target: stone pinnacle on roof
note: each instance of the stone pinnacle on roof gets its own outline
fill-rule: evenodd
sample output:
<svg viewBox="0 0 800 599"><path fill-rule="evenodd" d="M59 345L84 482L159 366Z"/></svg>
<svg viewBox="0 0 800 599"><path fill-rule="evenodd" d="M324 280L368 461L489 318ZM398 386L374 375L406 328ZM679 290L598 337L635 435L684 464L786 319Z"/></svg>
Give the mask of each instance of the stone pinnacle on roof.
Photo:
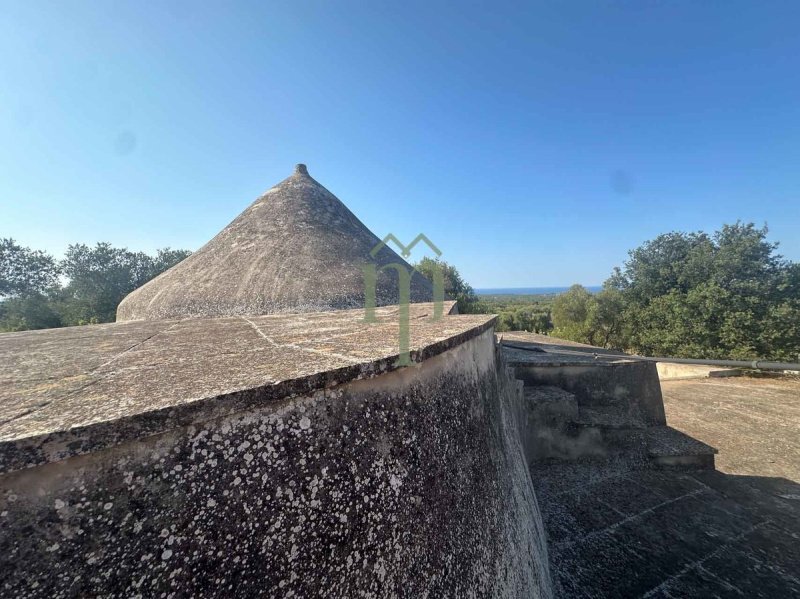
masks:
<svg viewBox="0 0 800 599"><path fill-rule="evenodd" d="M369 252L381 241L342 202L310 176L305 164L298 164L293 174L257 199L209 242L189 257L130 294L121 303L117 312L117 321L318 311L363 307L365 302L363 267L367 262L380 266L395 263L409 266L392 248L383 246L374 258ZM396 304L399 300L397 273L391 268L378 273L376 297L378 306ZM413 273L411 287L411 302L432 301L431 284L417 273Z"/></svg>

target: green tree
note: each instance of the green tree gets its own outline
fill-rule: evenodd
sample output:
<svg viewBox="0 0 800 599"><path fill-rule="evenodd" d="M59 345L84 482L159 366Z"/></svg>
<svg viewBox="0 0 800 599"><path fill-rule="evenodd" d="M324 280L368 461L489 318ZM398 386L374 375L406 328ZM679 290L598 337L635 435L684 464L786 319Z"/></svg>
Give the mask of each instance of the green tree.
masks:
<svg viewBox="0 0 800 599"><path fill-rule="evenodd" d="M463 278L455 267L443 260L424 257L413 267L431 282L434 278L434 273L437 269L441 269L443 273L445 297L457 301L459 312L464 314L477 312L479 308L478 298L473 289Z"/></svg>
<svg viewBox="0 0 800 599"><path fill-rule="evenodd" d="M780 271L774 293L775 301L770 305L762 323L760 339L762 355L781 361L800 362L800 263L791 263Z"/></svg>
<svg viewBox="0 0 800 599"><path fill-rule="evenodd" d="M640 353L681 357L749 359L757 358L796 359L800 346L800 337L796 333L800 319L800 266L785 260L776 252L778 245L767 240L768 228L739 222L721 227L715 234L674 232L661 235L629 253L629 259L622 269L615 269L605 288L617 290L622 297L622 331L626 346Z"/></svg>
<svg viewBox="0 0 800 599"><path fill-rule="evenodd" d="M499 331L523 331L547 334L552 328L551 316L549 310L542 311L541 305L533 304L526 304L520 306L504 309L499 314L499 322L502 328L498 328Z"/></svg>
<svg viewBox="0 0 800 599"><path fill-rule="evenodd" d="M548 334L553 328L551 314L548 310L547 312L538 312L534 318L533 327L533 332L543 334Z"/></svg>
<svg viewBox="0 0 800 599"><path fill-rule="evenodd" d="M496 325L496 332L503 332L517 330L515 326L514 317L513 313L508 311L498 313Z"/></svg>
<svg viewBox="0 0 800 599"><path fill-rule="evenodd" d="M59 272L59 268L54 258L45 252L37 251L18 245L13 239L0 239L0 331L15 331L56 327L61 325L60 315L52 308L52 295L57 291Z"/></svg>
<svg viewBox="0 0 800 599"><path fill-rule="evenodd" d="M711 273L709 259L713 251L712 239L704 233L689 233L671 232L658 237L629 252L629 260L625 263L623 271L617 268L606 283L606 287L616 288L625 292L627 300L639 304L646 304L650 299L661 296L675 289L686 291L693 286L709 278Z"/></svg>
<svg viewBox="0 0 800 599"><path fill-rule="evenodd" d="M62 323L60 315L55 309L51 298L41 294L36 293L29 295L9 298L0 302L0 332L6 332L61 327Z"/></svg>
<svg viewBox="0 0 800 599"><path fill-rule="evenodd" d="M107 243L99 243L93 247L82 244L70 245L61 264L62 270L69 280L61 295L60 310L65 324L71 325L106 322L115 320L117 306L126 295L188 256L190 252L166 248L159 250L155 258L141 252L132 252L124 248L116 248Z"/></svg>
<svg viewBox="0 0 800 599"><path fill-rule="evenodd" d="M624 349L627 345L627 329L624 317L625 311L625 301L623 293L618 289L607 285L599 292L593 296L589 306L589 312L586 325L587 337L591 339L591 343L607 348Z"/></svg>
<svg viewBox="0 0 800 599"><path fill-rule="evenodd" d="M591 326L591 320L597 309L596 301L590 292L581 285L577 284L570 287L568 291L556 297L552 306L553 336L590 344L595 344L594 336L595 332Z"/></svg>
<svg viewBox="0 0 800 599"><path fill-rule="evenodd" d="M43 251L35 251L19 245L11 238L0 239L0 297L22 297L37 294L43 294L58 284L59 268L53 257Z"/></svg>
<svg viewBox="0 0 800 599"><path fill-rule="evenodd" d="M623 349L626 345L625 324L625 304L623 292L609 285L594 295L581 285L573 285L568 291L556 297L552 307L553 334L557 337L607 348Z"/></svg>
<svg viewBox="0 0 800 599"><path fill-rule="evenodd" d="M20 246L10 239L2 239L0 243L0 331L14 331L114 321L117 306L124 296L188 256L190 252L184 250L160 249L155 256L113 247L107 243L99 243L94 247L79 244L70 246L64 259L58 264L49 254ZM60 274L67 278L67 285L60 285Z"/></svg>
<svg viewBox="0 0 800 599"><path fill-rule="evenodd" d="M193 252L186 250L166 248L157 249L156 256L152 259L152 263L148 275L148 281L177 264L189 256Z"/></svg>

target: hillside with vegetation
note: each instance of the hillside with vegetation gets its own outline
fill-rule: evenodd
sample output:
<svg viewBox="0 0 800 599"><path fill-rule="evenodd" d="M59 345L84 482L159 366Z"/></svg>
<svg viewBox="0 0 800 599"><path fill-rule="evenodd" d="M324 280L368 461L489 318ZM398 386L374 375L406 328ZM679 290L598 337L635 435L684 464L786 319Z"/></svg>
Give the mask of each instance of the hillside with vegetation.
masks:
<svg viewBox="0 0 800 599"><path fill-rule="evenodd" d="M550 313L550 306L556 295L509 295L503 294L478 296L472 287L463 278L454 266L440 259L425 258L412 266L433 282L435 270L440 269L443 274L445 296L458 301L458 311L463 314L472 313L498 314L497 331L521 330L541 333L545 333L552 328Z"/></svg>
<svg viewBox="0 0 800 599"><path fill-rule="evenodd" d="M496 295L481 295L475 305L474 310L483 313L492 313L498 315L496 331L500 332L511 331L525 331L543 334L547 334L553 329L552 316L552 305L558 296L554 294L523 294L517 295L500 294Z"/></svg>
<svg viewBox="0 0 800 599"><path fill-rule="evenodd" d="M785 259L777 252L778 244L767 241L768 227L759 228L752 224L737 223L724 226L713 234L674 232L663 234L631 251L624 265L615 269L598 293L592 293L580 284L559 295L511 295L477 296L451 265L444 263L447 290L459 299L459 310L463 313L498 313L498 331L520 330L549 334L556 337L645 355L718 359L766 359L795 362L800 354L800 264Z"/></svg>

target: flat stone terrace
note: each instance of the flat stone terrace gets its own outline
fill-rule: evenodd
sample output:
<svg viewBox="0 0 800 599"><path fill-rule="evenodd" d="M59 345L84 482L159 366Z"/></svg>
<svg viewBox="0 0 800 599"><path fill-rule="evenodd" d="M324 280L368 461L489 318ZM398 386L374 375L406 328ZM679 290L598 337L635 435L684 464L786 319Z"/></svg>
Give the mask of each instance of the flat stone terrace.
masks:
<svg viewBox="0 0 800 599"><path fill-rule="evenodd" d="M533 477L548 532L551 569L558 594L563 597L800 597L800 382L796 380L733 378L667 382L662 386L668 423L689 435L718 448L717 470L661 471L645 468L641 464L601 463L559 464L534 469Z"/></svg>
<svg viewBox="0 0 800 599"><path fill-rule="evenodd" d="M235 412L260 402L280 400L360 378L367 378L395 369L399 350L399 308L395 306L377 309L378 324L365 322L363 309L329 312L243 317L130 322L2 334L0 340L0 473L60 459ZM446 303L443 318L433 321L434 304L412 304L410 311L410 357L416 363L453 347L493 327L493 315L448 315L453 303Z"/></svg>
<svg viewBox="0 0 800 599"><path fill-rule="evenodd" d="M800 482L800 378L767 378L735 377L662 382L666 413L673 426L720 449L716 459L717 469L730 474L781 478Z"/></svg>

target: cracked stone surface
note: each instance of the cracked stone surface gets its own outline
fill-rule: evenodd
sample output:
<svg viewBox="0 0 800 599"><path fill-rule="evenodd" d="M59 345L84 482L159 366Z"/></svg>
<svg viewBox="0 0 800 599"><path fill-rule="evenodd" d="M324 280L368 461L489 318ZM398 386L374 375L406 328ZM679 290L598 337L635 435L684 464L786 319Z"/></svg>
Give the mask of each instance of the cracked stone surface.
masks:
<svg viewBox="0 0 800 599"><path fill-rule="evenodd" d="M787 597L800 595L800 531L798 501L787 500L784 496L800 492L800 485L784 479L730 475L715 471L672 472L637 469L547 496L536 487L547 530L556 597Z"/></svg>
<svg viewBox="0 0 800 599"><path fill-rule="evenodd" d="M140 321L5 334L0 335L0 361L6 366L0 375L0 472L60 459L239 410L255 404L269 402L393 370L398 356L399 308L392 306L377 309L378 324L364 322L364 310L170 321ZM432 321L433 304L412 304L410 311L410 336L411 360L422 361L490 328L495 318L485 315L448 315L453 303L447 302L441 320Z"/></svg>

